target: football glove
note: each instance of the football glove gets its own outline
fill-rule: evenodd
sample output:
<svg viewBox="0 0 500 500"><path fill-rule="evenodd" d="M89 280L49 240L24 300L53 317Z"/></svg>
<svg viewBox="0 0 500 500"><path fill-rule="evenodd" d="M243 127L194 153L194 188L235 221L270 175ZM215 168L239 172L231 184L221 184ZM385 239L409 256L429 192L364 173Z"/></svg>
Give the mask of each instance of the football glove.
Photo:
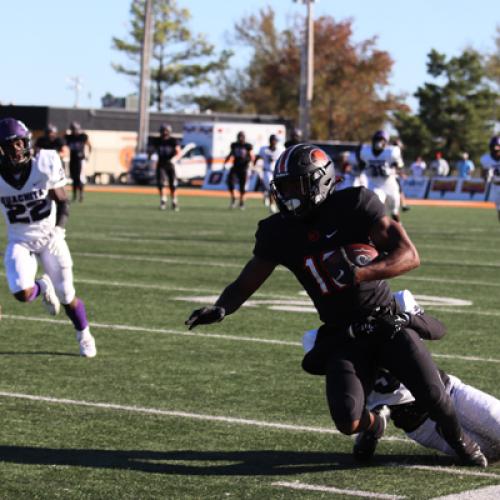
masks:
<svg viewBox="0 0 500 500"><path fill-rule="evenodd" d="M340 247L340 260L333 262L327 259L325 262L331 275L333 283L339 288L354 286L356 282L355 280L358 267L349 257L343 247Z"/></svg>
<svg viewBox="0 0 500 500"><path fill-rule="evenodd" d="M409 325L410 321L410 317L407 313L393 314L389 312L388 313L377 316L375 320L375 329L377 334L382 336L390 340L392 339L400 332Z"/></svg>
<svg viewBox="0 0 500 500"><path fill-rule="evenodd" d="M191 330L198 325L203 324L209 324L222 321L225 315L225 310L223 307L215 306L208 306L193 311L188 319L184 322L189 328Z"/></svg>

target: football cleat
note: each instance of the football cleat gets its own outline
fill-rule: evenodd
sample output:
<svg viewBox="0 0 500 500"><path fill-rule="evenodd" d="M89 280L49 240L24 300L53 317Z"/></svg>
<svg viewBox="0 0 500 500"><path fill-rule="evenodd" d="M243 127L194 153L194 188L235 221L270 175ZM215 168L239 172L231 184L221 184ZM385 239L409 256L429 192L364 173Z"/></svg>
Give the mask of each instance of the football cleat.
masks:
<svg viewBox="0 0 500 500"><path fill-rule="evenodd" d="M80 353L81 356L89 358L95 357L97 353L96 349L95 340L88 330L86 331L78 331L76 336L79 343Z"/></svg>
<svg viewBox="0 0 500 500"><path fill-rule="evenodd" d="M488 463L487 459L476 442L469 438L464 435L453 448L460 460L463 465L470 466L476 466L484 468L488 467Z"/></svg>
<svg viewBox="0 0 500 500"><path fill-rule="evenodd" d="M353 455L356 460L362 462L366 462L372 459L379 441L383 435L387 426L387 421L390 414L390 409L385 405L372 411L381 418L381 427L377 432L367 431L360 432L356 437L355 443L353 447Z"/></svg>
<svg viewBox="0 0 500 500"><path fill-rule="evenodd" d="M163 201L163 199L160 203L159 209L162 210L166 210L167 206L167 205L166 201Z"/></svg>
<svg viewBox="0 0 500 500"><path fill-rule="evenodd" d="M60 310L60 302L55 292L54 287L50 278L47 274L45 274L37 281L40 287L40 293L42 298L42 302L45 308L50 315L54 316L58 314Z"/></svg>

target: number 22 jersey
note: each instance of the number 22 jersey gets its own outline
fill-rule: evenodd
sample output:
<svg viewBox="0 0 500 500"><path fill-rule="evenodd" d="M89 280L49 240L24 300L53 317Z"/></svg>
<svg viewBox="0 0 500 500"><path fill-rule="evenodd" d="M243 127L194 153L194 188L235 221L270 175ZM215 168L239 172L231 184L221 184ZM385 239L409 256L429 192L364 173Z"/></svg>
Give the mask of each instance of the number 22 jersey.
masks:
<svg viewBox="0 0 500 500"><path fill-rule="evenodd" d="M24 167L19 176L14 176L8 166L0 165L0 203L7 225L7 234L9 242L17 242L25 244L31 251L36 251L48 241L55 226L55 220L56 216L55 203L49 196L49 190L65 186L66 178L63 166L59 156L55 150L40 150L39 154Z"/></svg>

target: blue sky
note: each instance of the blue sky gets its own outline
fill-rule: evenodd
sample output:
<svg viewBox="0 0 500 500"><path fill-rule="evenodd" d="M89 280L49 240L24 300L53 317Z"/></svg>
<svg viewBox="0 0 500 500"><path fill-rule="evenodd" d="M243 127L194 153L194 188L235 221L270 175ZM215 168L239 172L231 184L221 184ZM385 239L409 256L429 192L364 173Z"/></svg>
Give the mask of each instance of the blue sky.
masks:
<svg viewBox="0 0 500 500"><path fill-rule="evenodd" d="M100 107L100 98L108 91L116 95L126 95L134 91L134 86L126 77L115 73L110 62L123 62L122 57L111 49L111 36L124 37L127 31L130 0L86 0L82 2L70 2L66 0L25 0L21 3L2 2L1 10L2 24L0 34L3 50L0 90L0 104L73 106L75 97L67 79L78 75L84 83L79 101L80 107ZM456 55L469 45L481 51L493 51L496 26L500 24L500 5L498 0L423 0L419 2L403 0L387 0L380 2L365 0L317 0L314 6L315 16L330 15L337 19L353 18L354 22L354 40L358 41L374 36L378 36L378 48L389 51L395 62L391 77L391 90L411 94L426 80L426 55L432 47L451 56ZM246 1L210 0L177 0L180 5L189 9L192 16L190 26L193 31L205 33L209 40L219 49L227 47L227 37L236 21L270 4L275 10L279 27L284 27L287 18L296 13L305 13L305 6L290 0L252 0Z"/></svg>

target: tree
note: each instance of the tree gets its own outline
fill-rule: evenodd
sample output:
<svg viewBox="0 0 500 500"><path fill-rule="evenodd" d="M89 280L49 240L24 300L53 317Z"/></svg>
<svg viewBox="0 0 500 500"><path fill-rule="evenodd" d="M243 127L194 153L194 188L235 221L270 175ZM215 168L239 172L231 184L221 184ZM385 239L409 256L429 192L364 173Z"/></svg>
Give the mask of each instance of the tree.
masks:
<svg viewBox="0 0 500 500"><path fill-rule="evenodd" d="M166 100L166 92L174 87L186 87L193 88L208 82L211 74L224 69L227 65L232 53L228 51L222 51L219 55L215 55L214 46L207 41L203 35L194 35L187 27L190 16L189 10L178 7L176 0L153 0L153 40L151 78L152 84L152 100L159 111L172 106L175 101L169 93L169 101ZM138 85L140 66L140 58L144 27L145 0L133 0L130 9L131 17L128 38L124 40L113 36L112 43L113 48L125 54L133 63L129 66L124 66L120 64L113 64L113 68L118 72L130 76Z"/></svg>
<svg viewBox="0 0 500 500"><path fill-rule="evenodd" d="M396 125L402 138L410 143L411 148L418 146L422 149L414 154L420 154L439 149L449 158L457 158L462 151L468 151L470 156L477 159L485 147L493 131L496 113L495 106L499 96L488 86L484 61L479 53L471 49L467 49L461 55L447 59L445 55L433 50L429 53L427 67L429 75L433 77L435 81L425 84L417 89L415 95L419 101L419 109L417 115L413 116L403 113L396 114Z"/></svg>
<svg viewBox="0 0 500 500"><path fill-rule="evenodd" d="M314 98L311 116L313 137L320 139L344 139L356 141L365 140L386 121L388 112L395 109L402 109L401 98L384 92L393 62L387 52L376 50L376 38L357 43L352 42L352 20L337 22L331 17L321 17L315 21ZM234 95L236 91L240 110L257 113L282 115L297 121L298 115L300 68L300 56L304 19L297 16L284 31L278 31L275 24L275 12L270 6L248 17L235 24L234 41L252 49L251 61L244 71L246 77L238 78L239 88L217 87L218 93ZM235 78L227 78L228 82L234 82Z"/></svg>

